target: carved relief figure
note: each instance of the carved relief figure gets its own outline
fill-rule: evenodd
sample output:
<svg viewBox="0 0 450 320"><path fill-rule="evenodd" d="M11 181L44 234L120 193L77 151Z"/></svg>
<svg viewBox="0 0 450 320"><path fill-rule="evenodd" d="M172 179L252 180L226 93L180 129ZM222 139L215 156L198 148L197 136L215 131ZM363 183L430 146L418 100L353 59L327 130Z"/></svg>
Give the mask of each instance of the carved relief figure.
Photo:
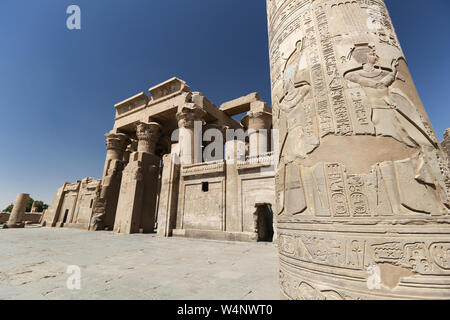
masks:
<svg viewBox="0 0 450 320"><path fill-rule="evenodd" d="M357 84L363 88L372 106L372 121L375 127L377 135L393 137L397 140L406 144L411 147L417 147L426 146L435 147L435 144L430 134L424 124L426 122L406 96L398 90L390 88L396 80L405 81L404 77L397 71L398 60L393 60L391 67L383 67L378 65L379 58L373 45L363 44L358 44L350 52L349 59L353 59L363 67L348 71L344 76L350 83Z"/></svg>
<svg viewBox="0 0 450 320"><path fill-rule="evenodd" d="M298 158L304 159L309 151L305 141L305 134L302 126L301 119L302 104L304 104L306 99L310 97L311 88L309 70L300 70L300 62L302 58L303 44L303 40L297 42L295 51L288 60L284 73L283 88L284 86L285 95L280 105L280 155L287 163L292 162Z"/></svg>

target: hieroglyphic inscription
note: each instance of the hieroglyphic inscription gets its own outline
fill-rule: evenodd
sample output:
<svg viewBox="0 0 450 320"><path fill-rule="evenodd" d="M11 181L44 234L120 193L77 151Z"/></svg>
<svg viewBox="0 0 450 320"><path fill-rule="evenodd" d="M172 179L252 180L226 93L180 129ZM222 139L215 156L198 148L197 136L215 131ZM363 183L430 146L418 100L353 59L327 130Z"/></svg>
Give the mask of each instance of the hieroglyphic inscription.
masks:
<svg viewBox="0 0 450 320"><path fill-rule="evenodd" d="M348 239L344 238L335 238L331 237L302 234L303 235L281 235L279 239L281 251L285 255L302 261L348 269L363 270L364 266L364 258L365 242L361 240Z"/></svg>
<svg viewBox="0 0 450 320"><path fill-rule="evenodd" d="M349 175L347 178L347 187L348 189L350 206L352 215L356 217L360 216L363 217L370 216L370 212L368 198L364 186L364 180L362 176L354 175Z"/></svg>
<svg viewBox="0 0 450 320"><path fill-rule="evenodd" d="M302 18L304 28L306 35L307 58L309 66L311 66L311 77L313 90L319 122L320 136L323 137L331 133L334 133L334 125L330 109L324 73L320 61L320 57L318 53L318 47L316 35L316 30L310 12L306 12Z"/></svg>
<svg viewBox="0 0 450 320"><path fill-rule="evenodd" d="M371 108L366 96L364 92L361 88L354 88L346 90L347 95L352 104L351 112L353 117L354 130L356 135L368 134L373 135L375 134L375 128L371 120Z"/></svg>
<svg viewBox="0 0 450 320"><path fill-rule="evenodd" d="M334 216L339 217L346 217L350 216L349 212L347 199L345 189L345 184L342 169L340 164L326 164L326 173L330 199L331 199L332 208Z"/></svg>
<svg viewBox="0 0 450 320"><path fill-rule="evenodd" d="M342 82L343 81L337 67L337 61L333 44L329 30L327 16L323 6L318 6L315 10L315 15L320 37L320 41L324 63L328 80L328 88L332 103L336 127L336 133L339 135L353 135L353 130L344 95L344 88Z"/></svg>
<svg viewBox="0 0 450 320"><path fill-rule="evenodd" d="M373 29L375 29L375 33L378 37L380 43L389 45L394 47L400 50L400 45L396 35L388 12L383 2L378 0L360 0L360 7L366 10L369 17L368 25Z"/></svg>
<svg viewBox="0 0 450 320"><path fill-rule="evenodd" d="M291 1L284 1L280 8L277 11L269 20L269 46L272 47L273 43L273 39L275 38L275 34L279 31L280 27L284 25L285 21L293 16L292 15L297 13L299 9L308 4L311 0L293 0Z"/></svg>
<svg viewBox="0 0 450 320"><path fill-rule="evenodd" d="M302 117L301 121L304 132L306 138L311 137L316 135L315 128L315 111L314 107L311 103L307 102L306 102L302 105L303 113L304 117Z"/></svg>
<svg viewBox="0 0 450 320"><path fill-rule="evenodd" d="M369 239L366 263L366 267L371 264L376 263L388 263L410 269L414 272L421 274L436 275L449 273L450 269L450 243L433 243L429 246L429 242L411 242L407 241L401 242L377 242Z"/></svg>
<svg viewBox="0 0 450 320"><path fill-rule="evenodd" d="M431 244L430 251L434 259L434 261L438 266L440 268L444 270L450 270L450 243L436 243L432 245Z"/></svg>

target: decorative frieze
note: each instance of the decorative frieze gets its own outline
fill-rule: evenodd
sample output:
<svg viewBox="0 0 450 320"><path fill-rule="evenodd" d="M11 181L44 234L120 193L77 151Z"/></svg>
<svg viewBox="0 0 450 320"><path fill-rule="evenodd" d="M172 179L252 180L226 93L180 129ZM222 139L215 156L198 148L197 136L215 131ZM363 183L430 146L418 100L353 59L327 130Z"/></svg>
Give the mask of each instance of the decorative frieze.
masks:
<svg viewBox="0 0 450 320"><path fill-rule="evenodd" d="M222 160L218 162L206 163L191 164L187 165L183 165L181 168L181 174L183 177L203 175L210 174L220 174L224 173L225 168L225 164Z"/></svg>

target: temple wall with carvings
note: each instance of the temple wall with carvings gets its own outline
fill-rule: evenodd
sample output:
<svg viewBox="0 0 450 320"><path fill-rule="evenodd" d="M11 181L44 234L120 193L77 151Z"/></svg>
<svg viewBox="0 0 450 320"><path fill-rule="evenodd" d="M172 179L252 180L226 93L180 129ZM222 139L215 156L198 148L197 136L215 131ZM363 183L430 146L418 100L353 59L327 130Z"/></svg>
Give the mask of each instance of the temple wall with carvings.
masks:
<svg viewBox="0 0 450 320"><path fill-rule="evenodd" d="M275 207L275 189L274 170L263 170L270 161L263 162L261 157L254 159L249 157L244 161L232 163L222 161L184 166L181 169L181 174L179 204L177 219L177 226L174 231L175 235L201 235L208 238L235 239L237 236L240 241L258 241L257 229L255 225L255 216L259 206L266 206L270 208ZM236 188L227 188L227 185L234 185ZM228 211L227 208L235 208ZM269 154L269 158L274 156Z"/></svg>

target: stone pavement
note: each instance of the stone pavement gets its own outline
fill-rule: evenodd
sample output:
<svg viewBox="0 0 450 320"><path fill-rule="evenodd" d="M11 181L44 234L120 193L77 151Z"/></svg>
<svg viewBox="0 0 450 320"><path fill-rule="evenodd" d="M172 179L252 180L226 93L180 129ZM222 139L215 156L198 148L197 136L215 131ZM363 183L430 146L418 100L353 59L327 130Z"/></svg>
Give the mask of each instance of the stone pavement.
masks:
<svg viewBox="0 0 450 320"><path fill-rule="evenodd" d="M132 235L117 235L110 232L90 232L68 229L54 229L34 227L24 229L0 230L0 299L153 299L157 300L174 299L244 299L255 300L278 299L279 295L277 250L272 243L242 243L187 239L183 238L158 238L153 235L136 234ZM68 290L66 284L69 276L66 272L69 265L78 265L81 270L81 290Z"/></svg>

